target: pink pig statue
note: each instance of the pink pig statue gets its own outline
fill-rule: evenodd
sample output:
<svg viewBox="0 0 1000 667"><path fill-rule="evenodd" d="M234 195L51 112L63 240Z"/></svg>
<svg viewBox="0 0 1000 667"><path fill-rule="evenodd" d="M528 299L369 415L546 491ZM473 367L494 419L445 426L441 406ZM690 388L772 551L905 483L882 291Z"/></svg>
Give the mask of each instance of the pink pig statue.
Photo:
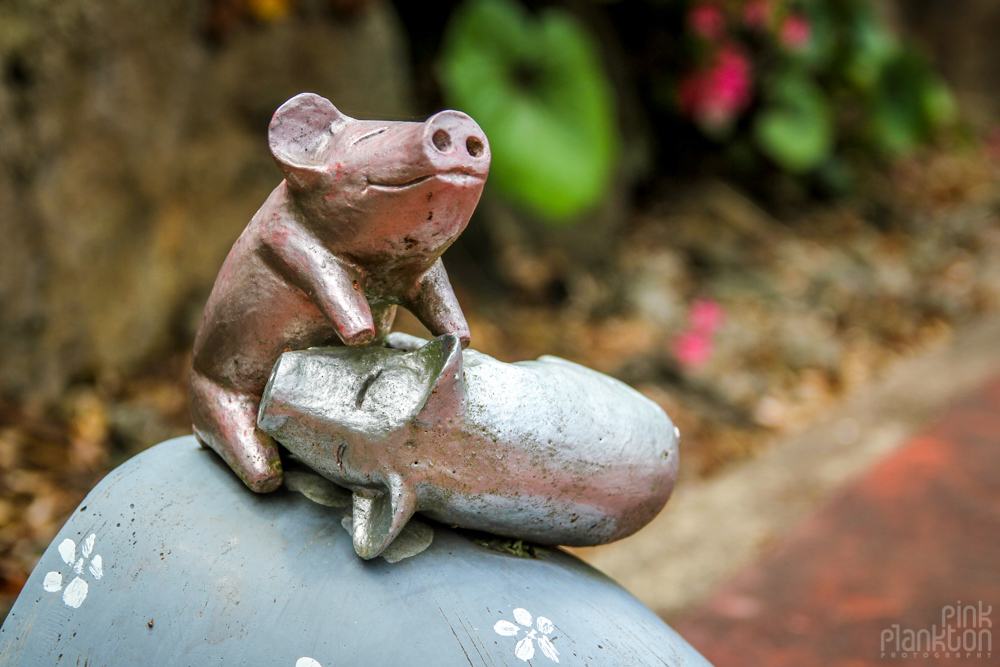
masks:
<svg viewBox="0 0 1000 667"><path fill-rule="evenodd" d="M324 97L303 92L278 108L269 127L269 147L285 178L255 214L225 260L208 301L194 346L190 384L190 399L194 431L201 443L214 449L254 492L271 492L282 484L282 467L275 441L256 426L261 395L276 360L284 351L339 344L355 346L381 343L388 333L398 304L412 311L434 335L455 334L467 347L470 333L440 257L464 229L479 200L490 165L490 147L481 129L469 116L457 111L443 111L422 122L360 121L342 114Z"/></svg>

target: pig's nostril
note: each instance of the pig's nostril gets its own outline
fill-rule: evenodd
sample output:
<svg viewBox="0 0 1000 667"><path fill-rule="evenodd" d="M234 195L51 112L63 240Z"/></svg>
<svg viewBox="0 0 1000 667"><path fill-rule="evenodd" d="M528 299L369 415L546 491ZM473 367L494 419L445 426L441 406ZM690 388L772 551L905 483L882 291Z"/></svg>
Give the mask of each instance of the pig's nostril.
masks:
<svg viewBox="0 0 1000 667"><path fill-rule="evenodd" d="M469 154L474 157L478 157L482 155L484 148L482 141L475 137L469 137L466 142L466 147Z"/></svg>
<svg viewBox="0 0 1000 667"><path fill-rule="evenodd" d="M443 129L435 132L432 137L432 140L436 148L440 151L445 152L451 148L451 136Z"/></svg>

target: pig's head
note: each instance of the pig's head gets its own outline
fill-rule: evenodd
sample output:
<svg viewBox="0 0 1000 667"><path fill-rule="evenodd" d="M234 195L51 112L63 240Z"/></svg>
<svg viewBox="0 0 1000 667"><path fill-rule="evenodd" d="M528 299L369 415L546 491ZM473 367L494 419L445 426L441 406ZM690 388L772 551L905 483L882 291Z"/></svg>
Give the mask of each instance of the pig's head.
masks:
<svg viewBox="0 0 1000 667"><path fill-rule="evenodd" d="M276 111L269 127L269 147L286 179L289 194L301 212L303 221L344 255L362 265L384 262L396 264L431 264L464 229L480 197L490 164L490 149L484 133L470 117L458 111L443 111L422 122L361 121L342 114L327 98L305 92L289 100Z"/></svg>

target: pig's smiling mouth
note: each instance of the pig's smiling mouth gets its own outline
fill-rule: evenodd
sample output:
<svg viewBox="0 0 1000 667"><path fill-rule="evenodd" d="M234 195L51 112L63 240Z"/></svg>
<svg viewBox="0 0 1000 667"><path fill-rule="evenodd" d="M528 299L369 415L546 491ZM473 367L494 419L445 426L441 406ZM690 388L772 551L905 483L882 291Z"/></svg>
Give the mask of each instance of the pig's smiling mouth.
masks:
<svg viewBox="0 0 1000 667"><path fill-rule="evenodd" d="M384 189L399 190L410 188L430 180L436 178L454 185L468 185L474 182L484 180L484 176L463 171L457 170L456 171L438 172L423 175L407 181L394 183L389 183L379 182L368 179L368 186Z"/></svg>

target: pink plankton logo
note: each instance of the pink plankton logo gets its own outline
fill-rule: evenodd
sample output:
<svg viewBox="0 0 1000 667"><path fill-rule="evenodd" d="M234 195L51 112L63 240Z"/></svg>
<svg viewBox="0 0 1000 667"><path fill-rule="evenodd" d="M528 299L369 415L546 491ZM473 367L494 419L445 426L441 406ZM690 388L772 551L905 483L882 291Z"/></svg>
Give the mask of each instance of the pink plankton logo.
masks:
<svg viewBox="0 0 1000 667"><path fill-rule="evenodd" d="M941 624L917 630L894 624L881 632L881 658L890 659L924 658L949 659L975 659L992 657L992 605L985 607L981 601L976 605L969 604L963 605L959 600L956 604L943 607L941 613Z"/></svg>

